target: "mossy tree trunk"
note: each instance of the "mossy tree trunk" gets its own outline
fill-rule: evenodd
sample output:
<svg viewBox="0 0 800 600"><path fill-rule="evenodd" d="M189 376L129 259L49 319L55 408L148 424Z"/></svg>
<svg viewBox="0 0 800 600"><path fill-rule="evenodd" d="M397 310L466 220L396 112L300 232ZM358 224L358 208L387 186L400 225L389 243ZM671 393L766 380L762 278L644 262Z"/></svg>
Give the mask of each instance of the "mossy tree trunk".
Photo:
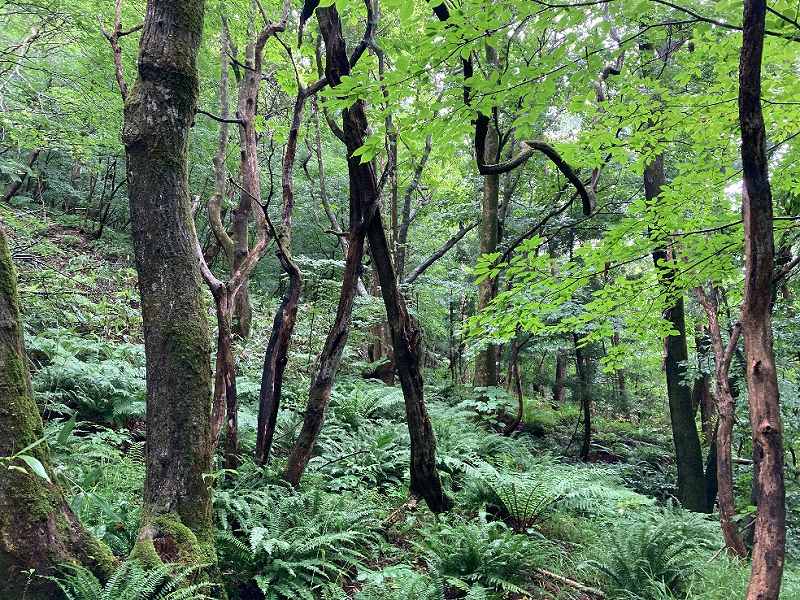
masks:
<svg viewBox="0 0 800 600"><path fill-rule="evenodd" d="M109 577L115 562L109 550L85 531L67 504L62 491L55 482L45 442L24 453L39 461L49 476L50 481L32 473L22 460L0 463L0 598L9 599L45 600L59 597L53 583L41 577L53 573L54 568L64 564L82 564L102 579ZM43 438L42 421L32 395L22 336L15 276L4 231L0 226L0 457L11 457Z"/></svg>
<svg viewBox="0 0 800 600"><path fill-rule="evenodd" d="M198 92L197 54L203 26L204 0L149 0L147 5L138 58L138 77L126 100L123 139L126 148L132 233L141 298L146 359L147 403L146 473L142 529L134 554L146 559L209 563L215 562L209 484L203 477L211 470L211 437L210 418L211 396L210 340L198 262L194 254L195 234L189 199L187 169L187 142L196 107Z"/></svg>

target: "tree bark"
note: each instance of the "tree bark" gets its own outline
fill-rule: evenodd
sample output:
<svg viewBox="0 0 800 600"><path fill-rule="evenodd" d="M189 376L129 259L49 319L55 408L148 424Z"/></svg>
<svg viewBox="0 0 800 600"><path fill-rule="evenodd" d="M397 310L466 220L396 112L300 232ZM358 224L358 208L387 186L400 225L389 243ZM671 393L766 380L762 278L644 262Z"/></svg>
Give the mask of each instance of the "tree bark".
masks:
<svg viewBox="0 0 800 600"><path fill-rule="evenodd" d="M198 266L192 242L196 239L189 201L187 174L187 138L195 111L198 92L197 53L203 28L204 0L150 0L147 5L138 61L138 76L125 104L123 141L126 146L131 222L142 307L146 361L147 397L146 473L142 529L133 555L148 557L154 552L164 560L195 560L201 563L215 563L210 491L205 475L211 471L210 401L211 395L210 340Z"/></svg>
<svg viewBox="0 0 800 600"><path fill-rule="evenodd" d="M621 367L615 370L614 375L615 392L617 397L618 404L625 418L630 418L630 405L626 387L626 382L625 369ZM613 346L617 347L621 344L620 335L620 327L615 325L611 341Z"/></svg>
<svg viewBox="0 0 800 600"><path fill-rule="evenodd" d="M740 332L739 324L735 325L727 347L723 343L718 317L718 305L714 288L708 294L701 286L695 290L695 294L706 314L708 321L708 332L714 357L715 371L715 390L719 417L717 425L715 451L716 457L717 493L721 527L726 546L732 554L746 558L747 550L735 524L735 499L732 456L732 434L735 417L735 401L730 391L729 372L730 364ZM708 501L713 504L713 497Z"/></svg>
<svg viewBox="0 0 800 600"><path fill-rule="evenodd" d="M510 435L519 428L523 418L524 408L524 397L521 378L519 371L519 355L521 343L514 339L512 341L510 359L509 388L513 385L514 391L517 398L517 413L513 421L510 422L504 431L504 435Z"/></svg>
<svg viewBox="0 0 800 600"><path fill-rule="evenodd" d="M742 207L745 243L745 278L741 320L747 366L747 382L753 440L753 462L757 467L759 492L751 575L747 592L747 600L775 600L779 597L784 564L786 527L782 429L771 323L773 269L774 265L773 209L766 151L766 134L761 105L761 66L767 5L765 0L744 0L743 33L739 75L739 112L743 177Z"/></svg>
<svg viewBox="0 0 800 600"><path fill-rule="evenodd" d="M714 410L714 404L710 389L710 375L704 371L711 344L708 333L698 324L695 330L695 344L697 351L697 360L698 368L701 372L695 380L692 393L692 403L695 414L699 408L701 423L701 427L706 443L710 443L714 436L713 416Z"/></svg>
<svg viewBox="0 0 800 600"><path fill-rule="evenodd" d="M20 458L10 462L0 461L0 597L45 600L58 597L57 587L43 576L55 574L54 570L61 565L80 563L104 580L110 576L114 566L114 560L108 548L90 535L82 526L68 505L51 467L38 408L32 396L20 319L16 279L4 231L0 225L0 456L3 460L20 453L38 460L48 474L49 482L31 471ZM26 573L33 568L34 574Z"/></svg>
<svg viewBox="0 0 800 600"><path fill-rule="evenodd" d="M318 367L309 391L309 398L301 430L290 454L284 477L290 484L297 486L313 453L313 448L324 421L333 384L349 334L353 304L357 283L360 277L365 244L367 215L377 210L377 198L368 196L361 182L375 178L372 162L362 164L359 157L353 155L348 144L349 204L349 225L347 237L345 266L336 315L320 355ZM334 7L318 9L318 16L325 41L326 53L326 75L329 85L335 87L350 70L338 15ZM366 126L366 118L363 101L358 100L354 105L342 111L344 127L353 137ZM354 139L351 143L356 145L354 149L363 145L363 139ZM345 56L345 63L341 62L341 56Z"/></svg>
<svg viewBox="0 0 800 600"><path fill-rule="evenodd" d="M3 204L10 202L17 194L25 182L28 175L26 170L19 175L19 179L10 183L4 193L0 202ZM30 153L27 162L27 168L30 169L39 157L41 150L37 148Z"/></svg>
<svg viewBox="0 0 800 600"><path fill-rule="evenodd" d="M701 445L694 417L691 389L685 383L688 354L686 339L684 305L683 296L673 291L674 271L674 259L662 244L652 251L653 261L664 293L675 298L664 312L664 317L677 333L665 338L665 369L670 416L678 475L678 499L685 508L698 512L710 512L706 496ZM645 169L644 180L646 200L651 203L656 203L665 182L663 155L658 155Z"/></svg>
<svg viewBox="0 0 800 600"><path fill-rule="evenodd" d="M287 479L295 485L308 461L327 406L333 379L347 337L354 293L363 251L365 233L369 236L370 248L380 284L392 336L394 358L404 396L406 413L411 441L411 493L423 496L432 512L442 512L450 508L451 502L443 491L436 466L436 441L424 401L421 367L422 347L422 334L417 322L410 315L398 284L392 261L391 249L388 243L379 209L379 194L373 162L364 163L353 153L364 144L368 131L368 123L363 100L357 100L352 106L344 110L342 131L348 154L348 170L350 189L350 242L339 308L334 326L326 341L326 348L333 352L323 352L320 369L312 389L303 429L287 466ZM330 85L335 88L351 70L338 12L334 6L316 10L326 49L326 74ZM374 14L368 14L368 23L373 20ZM367 3L368 11L372 12L372 5ZM358 256L350 255L356 249Z"/></svg>
<svg viewBox="0 0 800 600"><path fill-rule="evenodd" d="M556 354L555 377L553 388L553 405L557 407L561 406L565 399L565 387L567 363L567 353L562 349L558 349Z"/></svg>
<svg viewBox="0 0 800 600"><path fill-rule="evenodd" d="M376 211L369 223L368 233L371 252L381 284L381 289L391 333L395 366L403 391L407 422L411 439L411 493L423 497L431 511L435 513L445 512L451 508L452 502L444 493L436 465L436 440L424 400L422 372L423 341L421 329L416 319L410 315L404 298L399 288L393 266L389 247L380 213Z"/></svg>
<svg viewBox="0 0 800 600"><path fill-rule="evenodd" d="M259 400L259 410L255 459L258 464L264 464L268 461L280 404L283 376L288 360L288 351L296 320L302 284L301 272L291 257L291 233L294 202L293 172L300 126L306 97L304 91L300 89L296 98L286 146L283 157L282 179L283 214L281 232L275 232L276 246L276 253L280 263L289 280L288 287L274 317L272 330L265 353Z"/></svg>
<svg viewBox="0 0 800 600"><path fill-rule="evenodd" d="M480 232L480 255L495 253L498 244L499 226L498 217L500 182L499 174L488 174L483 176L483 193ZM498 381L498 344L488 343L475 357L475 367L474 386L479 387L497 386ZM488 306L497 294L497 278L487 277L479 284L477 309L479 313ZM496 163L499 158L499 134L493 123L488 128L483 159L488 164ZM497 51L487 44L486 49L487 62L495 68L498 62Z"/></svg>
<svg viewBox="0 0 800 600"><path fill-rule="evenodd" d="M582 461L588 461L591 448L592 433L591 414L591 382L593 378L593 369L591 369L590 362L585 349L579 345L579 339L577 334L573 334L574 345L576 360L576 371L578 382L579 397L581 405L583 426L582 443L579 456Z"/></svg>

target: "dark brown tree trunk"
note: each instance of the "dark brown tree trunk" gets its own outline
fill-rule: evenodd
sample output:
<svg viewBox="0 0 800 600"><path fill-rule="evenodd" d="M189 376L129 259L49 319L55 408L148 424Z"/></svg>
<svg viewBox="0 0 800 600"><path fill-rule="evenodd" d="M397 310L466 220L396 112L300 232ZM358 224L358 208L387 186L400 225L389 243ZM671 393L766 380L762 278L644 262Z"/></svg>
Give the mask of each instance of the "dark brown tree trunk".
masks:
<svg viewBox="0 0 800 600"><path fill-rule="evenodd" d="M0 532L0 597L9 599L47 600L59 597L56 585L42 576L53 575L56 568L67 563L82 564L104 580L110 576L114 566L114 560L108 548L93 538L82 526L67 504L50 465L47 446L42 440L44 433L38 408L32 396L19 312L16 279L4 231L0 225L0 458ZM20 453L40 462L51 481L38 475L20 458L9 462L8 458Z"/></svg>
<svg viewBox="0 0 800 600"><path fill-rule="evenodd" d="M566 351L559 348L556 354L555 377L553 388L553 405L557 407L561 406L565 399L565 386L567 366L567 356Z"/></svg>
<svg viewBox="0 0 800 600"><path fill-rule="evenodd" d="M694 291L706 314L708 321L708 333L714 356L715 374L715 390L719 416L716 431L716 442L714 447L716 458L717 492L722 533L728 550L735 555L746 558L747 551L734 520L736 514L732 456L732 434L735 417L735 401L730 391L729 372L730 364L740 332L738 323L734 328L727 347L724 346L718 318L718 303L716 297L716 291L713 287L708 294L701 286Z"/></svg>
<svg viewBox="0 0 800 600"><path fill-rule="evenodd" d="M284 477L290 484L297 486L313 453L313 448L324 421L334 381L349 334L353 304L357 283L361 275L366 233L366 220L369 214L377 210L377 198L368 196L368 187L362 183L375 178L372 163L362 164L359 157L352 155L351 144L356 144L353 149L363 146L363 138L354 140L348 144L349 204L349 226L347 236L345 266L336 315L319 358L317 371L309 391L309 398L301 430L288 459ZM338 15L335 8L320 8L318 14L326 49L326 75L330 86L335 87L350 70ZM358 100L353 106L342 111L343 129L353 136L367 127L363 101ZM340 56L345 56L343 65Z"/></svg>
<svg viewBox="0 0 800 600"><path fill-rule="evenodd" d="M674 259L664 246L659 245L652 253L654 265L665 294L674 299L664 312L664 317L677 333L665 339L665 369L670 416L678 474L678 499L685 508L699 512L710 512L706 496L701 444L694 417L691 389L686 384L686 362L688 358L685 325L684 302L682 294L673 289L674 273ZM656 203L665 182L663 156L659 155L646 167L644 177L645 195L648 202Z"/></svg>
<svg viewBox="0 0 800 600"><path fill-rule="evenodd" d="M740 59L739 84L739 114L742 143L741 147L743 178L742 206L745 241L745 279L742 309L742 330L747 361L747 382L753 440L753 461L756 466L759 492L751 575L747 593L747 600L775 600L779 597L784 564L786 527L782 428L771 325L772 283L774 263L773 210L766 151L766 132L760 103L761 89L761 66L767 5L765 0L744 0L743 37Z"/></svg>
<svg viewBox="0 0 800 600"><path fill-rule="evenodd" d="M233 337L231 323L233 298L225 285L211 289L215 300L218 331L212 406L211 429L212 443L216 444L225 422L225 468L234 469L238 466L238 407L235 360L233 354Z"/></svg>
<svg viewBox="0 0 800 600"><path fill-rule="evenodd" d="M586 353L586 349L579 344L579 338L577 334L573 334L574 345L576 361L576 371L578 387L578 394L581 405L583 429L581 448L579 456L582 461L587 461L590 453L592 437L591 410L591 382L593 378L593 370L590 363L590 360Z"/></svg>
<svg viewBox="0 0 800 600"><path fill-rule="evenodd" d="M614 376L615 392L617 397L618 405L626 419L630 417L630 406L626 386L626 382L625 369L621 367L615 370ZM617 347L621 344L619 327L615 326L612 338L612 346Z"/></svg>
<svg viewBox="0 0 800 600"><path fill-rule="evenodd" d="M514 389L515 394L517 398L517 413L513 421L509 423L504 432L505 435L510 435L519 428L523 418L524 408L524 397L521 379L519 369L519 354L521 345L516 339L512 341L510 357L510 370L509 379Z"/></svg>
<svg viewBox="0 0 800 600"><path fill-rule="evenodd" d="M196 237L191 215L187 176L187 138L195 112L198 90L196 59L203 26L204 0L148 1L138 60L138 78L126 101L123 138L126 147L132 232L142 307L146 359L147 405L146 475L142 526L134 554L146 558L155 552L165 560L185 559L214 564L215 558L209 484L205 477L211 470L210 403L211 397L210 342L199 269L192 244Z"/></svg>
<svg viewBox="0 0 800 600"><path fill-rule="evenodd" d="M408 312L404 298L400 292L389 246L378 206L379 196L374 166L371 162L364 163L353 153L363 145L369 129L363 101L359 100L343 112L343 137L347 148L350 191L350 235L347 261L337 317L320 361L320 369L312 389L303 429L287 464L287 480L296 485L308 461L328 403L332 383L348 333L353 296L363 253L365 228L369 239L372 256L380 283L392 336L394 357L405 400L406 415L411 439L411 493L424 497L431 511L441 512L450 508L450 500L444 495L436 466L436 441L424 402L421 363L423 349L421 332L418 325ZM326 49L326 73L330 86L335 87L351 70L338 13L334 6L316 10Z"/></svg>
<svg viewBox="0 0 800 600"><path fill-rule="evenodd" d="M19 174L17 180L10 183L4 193L0 202L4 204L9 202L16 196L28 177L27 171L26 171ZM27 168L30 169L36 161L41 153L41 149L34 149L29 155L27 162Z"/></svg>
<svg viewBox="0 0 800 600"><path fill-rule="evenodd" d="M368 233L371 252L381 284L381 288L392 337L395 365L404 395L407 422L411 439L411 492L424 498L430 510L436 513L447 511L452 505L451 501L444 493L436 465L436 440L424 400L422 372L423 343L422 332L417 321L409 313L404 299L398 285L380 213L376 211L369 223ZM373 190L377 195L377 186Z"/></svg>
<svg viewBox="0 0 800 600"><path fill-rule="evenodd" d="M710 351L710 344L709 335L699 323L695 330L695 344L697 351L697 365L700 372L694 383L692 394L692 401L695 414L699 408L701 423L701 427L706 443L710 444L714 436L713 418L714 414L714 402L710 388L710 375L705 371Z"/></svg>
<svg viewBox="0 0 800 600"><path fill-rule="evenodd" d="M302 284L301 272L291 257L291 234L294 200L293 173L299 132L306 96L301 89L296 98L287 142L283 157L282 174L283 215L281 232L276 232L276 253L282 268L289 278L288 287L274 317L272 330L265 353L259 400L259 410L255 459L258 464L264 464L268 461L280 404L283 376L288 360L288 351L296 320Z"/></svg>

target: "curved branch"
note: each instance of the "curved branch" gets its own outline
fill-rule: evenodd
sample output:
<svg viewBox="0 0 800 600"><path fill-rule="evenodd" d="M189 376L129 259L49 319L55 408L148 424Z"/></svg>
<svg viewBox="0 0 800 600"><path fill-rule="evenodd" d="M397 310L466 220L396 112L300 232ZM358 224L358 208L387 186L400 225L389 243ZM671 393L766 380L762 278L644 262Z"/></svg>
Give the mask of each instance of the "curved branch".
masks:
<svg viewBox="0 0 800 600"><path fill-rule="evenodd" d="M476 156L480 175L500 174L508 172L527 162L537 151L545 155L561 172L575 188L582 201L584 215L588 216L593 212L595 205L595 196L585 185L572 168L563 158L555 148L545 142L534 140L527 140L520 142L521 150L517 155L506 161L490 165L483 162L486 130L479 131L479 122L483 121L482 127L488 127L488 118L476 120Z"/></svg>
<svg viewBox="0 0 800 600"><path fill-rule="evenodd" d="M442 257L452 248L470 231L476 227L479 223L475 222L467 226L460 225L459 231L445 242L442 246L431 255L413 270L411 274L403 280L403 284L408 285L412 283L428 269L433 264Z"/></svg>

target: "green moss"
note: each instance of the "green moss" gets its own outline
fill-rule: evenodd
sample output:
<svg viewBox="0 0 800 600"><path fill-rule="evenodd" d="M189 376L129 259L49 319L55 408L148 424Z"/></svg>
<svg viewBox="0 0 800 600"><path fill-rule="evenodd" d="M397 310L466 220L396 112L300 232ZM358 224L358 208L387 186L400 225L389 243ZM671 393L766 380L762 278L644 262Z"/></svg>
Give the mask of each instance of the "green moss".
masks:
<svg viewBox="0 0 800 600"><path fill-rule="evenodd" d="M154 517L143 526L144 535L136 543L130 557L148 568L174 562L186 565L206 565L202 579L217 583L220 579L212 530L198 532L199 536L183 523L178 515L171 513ZM224 591L220 588L217 593L220 598L226 598Z"/></svg>
<svg viewBox="0 0 800 600"><path fill-rule="evenodd" d="M12 305L12 309L16 308L17 289L16 286L16 276L11 259L4 231L0 225L0 298L9 298Z"/></svg>
<svg viewBox="0 0 800 600"><path fill-rule="evenodd" d="M173 326L167 334L170 345L170 354L178 357L186 369L192 372L192 378L208 373L210 378L210 371L206 366L209 361L210 351L210 337L205 329L195 324L186 324L186 326Z"/></svg>
<svg viewBox="0 0 800 600"><path fill-rule="evenodd" d="M177 562L185 564L203 564L207 565L216 563L216 555L213 543L213 535L211 531L204 532L201 539L188 527L183 523L178 515L171 513L154 517L144 526L145 534L135 545L131 557L136 559L145 565L159 564L163 562Z"/></svg>
<svg viewBox="0 0 800 600"><path fill-rule="evenodd" d="M146 568L153 568L163 564L154 547L152 540L146 539L144 540L139 540L136 542L130 555L130 559L136 560Z"/></svg>

